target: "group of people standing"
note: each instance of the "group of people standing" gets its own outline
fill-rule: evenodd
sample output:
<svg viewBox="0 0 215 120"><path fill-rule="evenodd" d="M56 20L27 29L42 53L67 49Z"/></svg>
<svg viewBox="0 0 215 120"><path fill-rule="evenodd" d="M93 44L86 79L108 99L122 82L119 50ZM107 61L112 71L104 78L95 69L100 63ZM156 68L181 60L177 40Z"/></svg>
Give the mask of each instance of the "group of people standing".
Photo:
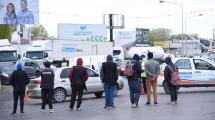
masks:
<svg viewBox="0 0 215 120"><path fill-rule="evenodd" d="M27 6L28 4L27 5L27 0L20 0L20 3L21 9L18 13L17 15L16 13L14 4L10 2L11 3L8 3L7 7L7 11L4 16L3 21L4 24L34 24L34 17L33 13L29 10Z"/></svg>
<svg viewBox="0 0 215 120"><path fill-rule="evenodd" d="M147 95L147 100L145 104L147 105L151 104L151 91L153 91L153 96L154 104L158 104L158 102L157 95L158 97L157 88L157 79L160 73L160 63L153 58L153 53L148 51L147 58L143 55L140 57L139 55L135 54L132 59L131 64L133 71L131 75L127 76L130 95L131 107L138 107L139 98L141 94L141 81L142 79L142 84L144 89L144 93L148 94ZM171 101L170 99L169 103L172 104L176 104L177 102L177 88L178 86L174 84L172 84L171 80L173 75L173 71L178 71L178 69L173 63L170 57L166 57L165 60L165 62L167 65L164 70L164 78L167 82L169 86L170 90ZM126 67L129 68L129 64L128 62Z"/></svg>
<svg viewBox="0 0 215 120"><path fill-rule="evenodd" d="M146 105L151 104L151 87L153 91L154 104L158 104L157 97L157 79L160 72L160 66L158 62L153 59L153 53L149 52L146 60L145 56L140 57L139 55L135 54L130 62L131 62L133 73L129 76L127 76L129 89L130 93L130 97L131 107L138 107L140 95L141 95L141 85L142 87L141 81L142 81L145 93L147 93L147 100ZM83 62L82 58L78 58L76 65L71 68L69 74L69 80L70 78L72 92L71 97L69 108L68 110L71 111L74 109L76 98L78 95L78 100L76 108L77 110L81 110L82 98L84 90L88 91L85 83L88 79L87 69L83 66ZM107 55L106 62L102 63L102 66L100 72L100 78L104 84L105 100L105 104L104 108L106 109L115 108L114 101L114 92L116 88L118 77L118 72L116 63L114 63L112 55ZM18 62L17 66L17 70L13 71L11 77L10 82L13 87L14 105L12 115L16 115L18 98L20 98L20 113L24 113L24 98L26 87L29 83L29 79L27 75L23 69L22 71L22 64ZM55 75L53 70L50 67L50 62L44 62L45 69L41 70L41 89L42 101L41 112L45 112L45 105L49 103L49 112L53 113L54 111L52 103L53 102L54 82ZM165 80L167 80L169 84L171 93L171 98L170 103L173 104L177 103L177 86L172 84L171 85L172 70L176 70L177 68L172 62L170 56L165 59L167 66L164 71Z"/></svg>

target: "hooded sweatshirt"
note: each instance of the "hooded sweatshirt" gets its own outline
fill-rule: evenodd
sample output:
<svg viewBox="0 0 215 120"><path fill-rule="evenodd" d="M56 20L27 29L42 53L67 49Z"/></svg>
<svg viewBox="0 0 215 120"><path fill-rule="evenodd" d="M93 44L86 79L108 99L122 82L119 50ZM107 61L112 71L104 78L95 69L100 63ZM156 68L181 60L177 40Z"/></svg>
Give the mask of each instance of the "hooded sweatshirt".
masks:
<svg viewBox="0 0 215 120"><path fill-rule="evenodd" d="M84 88L83 82L84 84L85 80L86 82L88 78L87 69L83 67L83 60L82 58L78 58L76 63L77 65L72 67L70 70L69 77L70 78L71 86L76 85L77 85L76 82L80 80L81 83L78 83L81 85L82 84Z"/></svg>
<svg viewBox="0 0 215 120"><path fill-rule="evenodd" d="M170 57L166 57L168 58L165 58L165 62L167 65L164 70L164 76L165 80L170 81L172 76L172 71L171 70L172 69L173 70L178 69L173 63ZM172 67L171 68L170 70L170 68L168 67Z"/></svg>
<svg viewBox="0 0 215 120"><path fill-rule="evenodd" d="M133 67L134 70L136 75L134 76L140 78L141 78L141 73L143 72L140 62L141 59L139 55L138 54L134 54L133 59L132 57L132 62L134 65L134 69Z"/></svg>
<svg viewBox="0 0 215 120"><path fill-rule="evenodd" d="M110 85L115 85L118 79L118 74L117 67L116 63L113 63L113 59L112 55L108 55L106 58L106 62L102 63L101 71L100 72L100 76L103 83Z"/></svg>
<svg viewBox="0 0 215 120"><path fill-rule="evenodd" d="M22 64L20 63L18 63L16 67L17 67L17 70L14 70L12 74L11 75L10 79L10 83L13 87L14 91L25 91L26 87L26 85L28 85L30 80L29 79L25 71L23 70L22 69Z"/></svg>

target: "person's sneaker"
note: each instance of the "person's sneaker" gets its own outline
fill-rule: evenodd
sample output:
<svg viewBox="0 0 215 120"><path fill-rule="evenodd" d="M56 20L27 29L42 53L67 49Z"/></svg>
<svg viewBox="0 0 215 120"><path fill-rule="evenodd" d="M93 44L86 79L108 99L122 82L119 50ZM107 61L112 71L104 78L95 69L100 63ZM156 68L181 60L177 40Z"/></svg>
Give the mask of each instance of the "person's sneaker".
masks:
<svg viewBox="0 0 215 120"><path fill-rule="evenodd" d="M69 108L68 111L73 111L73 109L71 108Z"/></svg>
<svg viewBox="0 0 215 120"><path fill-rule="evenodd" d="M135 104L131 104L132 109L133 108L137 106Z"/></svg>
<svg viewBox="0 0 215 120"><path fill-rule="evenodd" d="M10 115L16 116L18 115L14 112L13 111Z"/></svg>
<svg viewBox="0 0 215 120"><path fill-rule="evenodd" d="M109 106L108 109L115 109L117 107L113 106Z"/></svg>
<svg viewBox="0 0 215 120"><path fill-rule="evenodd" d="M79 111L83 109L80 107L76 109Z"/></svg>
<svg viewBox="0 0 215 120"><path fill-rule="evenodd" d="M41 109L41 112L44 113L45 113L45 109Z"/></svg>
<svg viewBox="0 0 215 120"><path fill-rule="evenodd" d="M22 115L26 113L22 112L24 111L20 112L21 115L22 113Z"/></svg>
<svg viewBox="0 0 215 120"><path fill-rule="evenodd" d="M135 103L135 107L138 107L138 103Z"/></svg>
<svg viewBox="0 0 215 120"><path fill-rule="evenodd" d="M144 104L149 105L150 105L150 102L147 102Z"/></svg>
<svg viewBox="0 0 215 120"><path fill-rule="evenodd" d="M49 109L50 114L51 113L54 113L54 109Z"/></svg>
<svg viewBox="0 0 215 120"><path fill-rule="evenodd" d="M170 101L167 103L171 104L175 104L175 102L174 101Z"/></svg>
<svg viewBox="0 0 215 120"><path fill-rule="evenodd" d="M158 104L158 102L154 102L154 104Z"/></svg>

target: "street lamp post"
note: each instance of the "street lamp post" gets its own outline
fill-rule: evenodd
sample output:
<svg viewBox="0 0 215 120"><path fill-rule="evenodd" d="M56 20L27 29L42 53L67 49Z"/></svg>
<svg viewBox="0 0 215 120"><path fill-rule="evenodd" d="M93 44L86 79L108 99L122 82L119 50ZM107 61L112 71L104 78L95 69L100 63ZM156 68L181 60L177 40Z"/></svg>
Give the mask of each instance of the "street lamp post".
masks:
<svg viewBox="0 0 215 120"><path fill-rule="evenodd" d="M203 16L203 14L199 13L201 14L199 14L185 18L185 39L187 39L186 35L187 33L186 34L187 30L187 20L194 18L194 17Z"/></svg>
<svg viewBox="0 0 215 120"><path fill-rule="evenodd" d="M187 20L191 19L195 17L202 16L204 14L198 14L196 15L195 15L188 17L185 18L185 40L187 40ZM193 54L193 45L195 42L193 42L193 39L191 43L192 43L191 47L192 45L191 50L192 52L189 52ZM187 55L187 46L185 47L186 49L185 51Z"/></svg>
<svg viewBox="0 0 215 120"><path fill-rule="evenodd" d="M183 36L184 32L183 30L184 28L184 24L183 26L184 20L183 21L184 17L184 9L183 11L184 7L183 9L183 4L179 4L179 3L172 2L161 0L158 1L161 3L168 3L177 5L181 6L182 18L182 50L181 55L183 55L183 44L184 34Z"/></svg>

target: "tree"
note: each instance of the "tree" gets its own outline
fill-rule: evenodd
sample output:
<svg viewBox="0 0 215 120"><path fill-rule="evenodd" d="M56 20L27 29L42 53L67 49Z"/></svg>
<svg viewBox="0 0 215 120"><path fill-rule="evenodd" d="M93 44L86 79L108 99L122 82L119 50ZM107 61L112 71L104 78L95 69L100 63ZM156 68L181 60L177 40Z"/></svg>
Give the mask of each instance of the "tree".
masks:
<svg viewBox="0 0 215 120"><path fill-rule="evenodd" d="M165 41L169 40L170 34L170 30L168 29L163 28L159 28L157 29L153 29L151 32L150 30L148 38L150 42L150 43L154 43L154 41Z"/></svg>
<svg viewBox="0 0 215 120"><path fill-rule="evenodd" d="M32 34L32 39L47 39L48 37L48 33L44 27L43 25L40 25L36 27L33 27L31 32Z"/></svg>
<svg viewBox="0 0 215 120"><path fill-rule="evenodd" d="M0 27L0 39L6 39L10 40L11 38L11 34L13 31L15 27L16 26L12 25L1 24Z"/></svg>

